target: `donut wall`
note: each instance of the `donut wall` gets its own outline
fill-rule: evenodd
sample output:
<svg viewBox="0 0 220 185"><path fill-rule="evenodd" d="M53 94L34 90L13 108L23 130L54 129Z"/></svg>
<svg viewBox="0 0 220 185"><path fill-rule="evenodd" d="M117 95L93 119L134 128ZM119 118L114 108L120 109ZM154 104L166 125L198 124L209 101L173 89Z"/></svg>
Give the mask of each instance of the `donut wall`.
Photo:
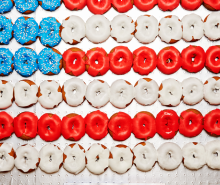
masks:
<svg viewBox="0 0 220 185"><path fill-rule="evenodd" d="M10 184L14 185L21 184L35 184L39 185L56 184L61 185L71 183L75 184L84 183L144 183L157 183L173 185L194 185L198 184L200 185L219 184L220 171L211 169L206 164L200 170L189 170L181 163L177 169L169 171L161 169L157 162L151 171L146 172L138 171L134 164L130 170L122 174L118 174L114 172L109 168L101 175L95 175L86 168L80 173L76 175L69 173L62 166L57 173L48 174L42 171L39 167L34 171L27 173L23 173L14 167L12 171L0 173L0 184ZM211 105L206 101L203 98L201 102L195 105L188 105L181 101L179 105L175 107L168 107L164 106L158 101L151 105L147 106L140 105L137 101L133 100L131 104L125 108L121 109L114 107L110 102L98 109L90 105L86 100L80 105L76 107L72 107L68 105L63 101L56 108L50 109L43 108L39 103L27 108L22 108L18 106L13 102L12 106L4 110L15 118L20 112L29 111L35 113L40 118L43 114L48 113L57 114L61 119L68 114L73 113L80 114L83 118L91 112L99 110L107 114L108 118L120 111L128 114L133 118L139 111L147 111L151 113L156 117L161 110L168 109L173 109L179 116L184 110L191 109L196 109L201 112L203 116L216 108L220 109L220 105ZM212 41L204 36L199 40L195 42L186 42L182 39L173 44L168 44L164 42L157 36L155 40L148 44L141 44L135 37L130 41L126 43L118 43L110 36L105 42L98 44L93 43L85 37L81 42L74 46L67 44L62 40L55 48L62 54L68 49L72 47L76 47L81 49L85 52L95 47L103 47L108 54L115 46L127 46L132 52L142 46L146 46L154 50L158 54L161 49L170 46L176 47L180 52L191 44L201 46L205 51L211 46L216 45L220 45L220 41ZM133 67L129 72L122 75L117 75L108 70L106 74L102 76L92 77L86 72L77 77L83 80L87 85L95 79L103 80L111 86L116 80L121 79L128 81L133 85L141 78L152 78L159 86L165 79L172 78L181 82L190 77L196 77L204 83L208 79L214 76L220 76L211 72L205 68L195 73L190 73L181 68L174 73L169 75L163 73L156 68L153 72L148 75L141 75L134 72ZM136 139L132 132L130 137L123 141L115 141L109 133L104 138L99 141L94 140L86 134L77 142L66 140L62 135L57 141L47 142L41 139L38 134L33 140L23 140L19 138L14 134L10 137L1 141L10 145L16 150L20 146L26 144L33 145L39 152L45 145L50 143L56 145L63 151L67 145L74 143L81 145L86 151L93 143L99 143L105 145L110 151L113 146L121 144L126 145L133 149L135 145L144 140ZM178 16L180 20L186 15L193 13L200 15L203 21L212 11L208 10L202 5L197 10L191 11L186 10L180 5L172 11L163 11L156 6L152 9L146 12L141 11L135 7L124 13L136 21L139 16L147 14L152 15L159 21L165 16L174 15ZM60 23L69 16L74 15L81 17L85 22L93 15L86 5L82 10L74 11L70 11L62 4L56 11L46 11L40 6L32 13L25 16L34 17L39 26L42 19L48 17L55 17ZM178 132L175 137L169 140L164 139L157 134L152 138L148 140L157 149L163 144L167 142L172 142L178 145L182 149L188 142L197 142L203 145L214 140L219 140L219 137L212 137L203 129L201 133L195 137L186 137ZM9 76L1 76L0 80L6 80L11 82L14 87L19 80L32 80L38 87L44 80L54 80L59 83L62 88L63 83L73 77L69 75L62 69L59 74L50 76L42 74L39 70L29 77L23 77L14 70ZM8 45L0 45L0 48L9 48L13 55L22 46L13 38ZM19 13L14 6L11 11L4 14L6 17L11 18L13 23L21 16L26 15ZM38 55L44 47L38 37L37 41L27 46L35 50ZM116 16L123 13L117 12L114 8L110 8L104 15L110 22Z"/></svg>

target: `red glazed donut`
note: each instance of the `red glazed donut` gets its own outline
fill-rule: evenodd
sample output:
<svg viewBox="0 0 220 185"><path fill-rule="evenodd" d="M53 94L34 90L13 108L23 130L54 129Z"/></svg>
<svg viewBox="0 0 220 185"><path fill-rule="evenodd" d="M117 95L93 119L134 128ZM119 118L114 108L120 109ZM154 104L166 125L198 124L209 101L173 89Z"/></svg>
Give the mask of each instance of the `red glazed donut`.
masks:
<svg viewBox="0 0 220 185"><path fill-rule="evenodd" d="M209 47L207 51L206 52L206 61L205 65L208 70L214 73L219 73L220 71L220 45L215 45L217 46L213 46Z"/></svg>
<svg viewBox="0 0 220 185"><path fill-rule="evenodd" d="M133 8L133 0L112 0L111 2L114 9L120 13L124 13L128 11Z"/></svg>
<svg viewBox="0 0 220 185"><path fill-rule="evenodd" d="M108 133L108 119L107 114L98 110L99 111L95 111L88 114L87 115L85 118L86 130L86 132L89 136L90 137L95 140L100 140L104 138Z"/></svg>
<svg viewBox="0 0 220 185"><path fill-rule="evenodd" d="M70 10L79 10L83 9L86 5L86 0L63 0L65 7Z"/></svg>
<svg viewBox="0 0 220 185"><path fill-rule="evenodd" d="M63 66L66 73L73 76L78 76L84 73L85 71L85 52L78 48L71 48L67 50L63 53Z"/></svg>
<svg viewBox="0 0 220 185"><path fill-rule="evenodd" d="M127 114L123 112L119 112L114 114L113 114L110 119L108 125L109 134L111 135L114 140L121 141L125 140L130 137L132 130L132 121L131 117Z"/></svg>
<svg viewBox="0 0 220 185"><path fill-rule="evenodd" d="M147 75L153 71L156 67L157 63L157 57L155 51L153 49L143 46L133 51L133 70L141 75Z"/></svg>
<svg viewBox="0 0 220 185"><path fill-rule="evenodd" d="M56 114L46 113L45 112L40 118L38 122L38 133L41 138L42 139L48 142L57 140L61 135L61 120Z"/></svg>
<svg viewBox="0 0 220 185"><path fill-rule="evenodd" d="M180 116L180 119L179 132L183 135L187 137L194 137L198 135L202 132L203 128L203 117L201 113L198 110L194 109L189 109L184 111L183 111Z"/></svg>
<svg viewBox="0 0 220 185"><path fill-rule="evenodd" d="M89 75L94 76L92 77L104 75L109 69L109 59L107 54L105 50L102 48L96 47L98 48L94 48L87 51L86 56L86 63L85 61L86 66L86 70L87 70Z"/></svg>
<svg viewBox="0 0 220 185"><path fill-rule="evenodd" d="M85 123L83 117L80 115L72 113L73 114L69 114L63 117L61 127L61 133L65 139L73 141L77 141L81 139L85 134Z"/></svg>
<svg viewBox="0 0 220 185"><path fill-rule="evenodd" d="M101 1L95 0L87 0L87 6L90 11L94 14L103 14L107 12L111 7L111 0L99 0Z"/></svg>
<svg viewBox="0 0 220 185"><path fill-rule="evenodd" d="M169 47L164 48L159 52L158 57L157 67L162 73L167 74L172 74L179 70L182 65L182 61L180 53L175 47L171 46Z"/></svg>
<svg viewBox="0 0 220 185"><path fill-rule="evenodd" d="M156 133L156 129L155 118L150 112L145 111L137 113L133 119L132 125L132 129L133 133L134 134L136 138L141 139L147 140L148 139L153 138Z"/></svg>
<svg viewBox="0 0 220 185"><path fill-rule="evenodd" d="M14 131L13 122L13 118L7 113L3 111L1 112L0 113L0 140L5 139L11 136Z"/></svg>
<svg viewBox="0 0 220 185"><path fill-rule="evenodd" d="M199 8L203 2L203 0L180 0L180 3L183 8L187 10L195 10Z"/></svg>
<svg viewBox="0 0 220 185"><path fill-rule="evenodd" d="M212 136L219 136L220 134L220 109L216 109L214 110L213 110L206 114L204 118L204 129Z"/></svg>
<svg viewBox="0 0 220 185"><path fill-rule="evenodd" d="M178 131L179 127L179 118L175 111L169 109L167 110L163 110L158 113L155 122L156 120L156 124L157 132L162 138L167 139L171 139L175 136Z"/></svg>
<svg viewBox="0 0 220 185"><path fill-rule="evenodd" d="M158 0L134 0L134 4L139 10L143 11L147 11L153 9L156 4L157 6Z"/></svg>
<svg viewBox="0 0 220 185"><path fill-rule="evenodd" d="M218 0L204 0L204 5L208 10L215 11L220 10L220 1Z"/></svg>
<svg viewBox="0 0 220 185"><path fill-rule="evenodd" d="M182 68L189 72L194 73L198 72L204 68L205 64L206 56L205 52L203 48L199 46L194 46L190 45L190 46L182 50L181 56L182 58Z"/></svg>
<svg viewBox="0 0 220 185"><path fill-rule="evenodd" d="M163 11L171 11L178 7L179 6L180 0L158 0L158 7Z"/></svg>
<svg viewBox="0 0 220 185"><path fill-rule="evenodd" d="M35 138L37 134L38 117L33 113L31 112L24 112L22 113L21 113L14 118L14 131L16 136L24 140L29 140Z"/></svg>
<svg viewBox="0 0 220 185"><path fill-rule="evenodd" d="M117 46L111 50L109 54L110 66L110 70L115 74L121 75L126 73L129 72L132 66L133 61L133 57L131 52L127 47L123 46Z"/></svg>

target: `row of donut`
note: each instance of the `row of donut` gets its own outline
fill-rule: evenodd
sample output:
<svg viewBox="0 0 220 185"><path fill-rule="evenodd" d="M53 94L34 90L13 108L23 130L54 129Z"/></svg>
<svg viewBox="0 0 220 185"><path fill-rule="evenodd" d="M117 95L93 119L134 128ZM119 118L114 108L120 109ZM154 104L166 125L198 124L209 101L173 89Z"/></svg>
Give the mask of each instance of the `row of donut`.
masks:
<svg viewBox="0 0 220 185"><path fill-rule="evenodd" d="M158 35L163 42L170 43L174 43L183 38L186 42L193 42L201 39L205 35L210 41L215 41L220 39L220 16L220 12L213 12L205 18L204 23L199 15L193 14L186 15L180 20L176 15L170 15L161 19L159 23L155 17L151 15L139 16L135 23L130 16L123 14L115 16L111 22L103 15L93 15L85 23L80 17L73 15L62 21L62 26L56 18L52 17L43 18L38 27L38 25L34 18L26 17L19 17L13 26L12 21L4 16L0 16L0 23L2 31L0 33L0 44L9 44L9 41L14 37L19 44L26 45L34 43L39 36L42 45L49 47L53 47L57 45L61 42L61 38L68 44L74 45L82 41L85 36L88 40L96 44L105 42L110 36L119 43L129 42L135 36L138 41L144 44L152 43Z"/></svg>
<svg viewBox="0 0 220 185"><path fill-rule="evenodd" d="M14 166L19 170L25 173L29 173L39 168L46 173L51 174L59 171L59 169L63 166L66 171L75 175L81 173L86 167L92 174L99 175L103 173L110 167L111 170L119 174L125 174L132 166L134 164L138 170L145 172L149 171L154 167L156 163L163 169L168 171L175 170L182 162L185 167L191 170L198 170L205 165L215 170L220 170L220 140L214 140L207 143L205 146L196 142L191 142L184 145L182 149L176 144L171 142L167 142L163 144L156 150L153 144L148 142L143 142L139 143L132 149L126 145L121 144L114 146L109 150L104 144L95 143L90 146L87 151L79 144L75 143L66 146L63 152L57 145L51 144L47 144L41 148L40 152L33 146L29 144L23 145L14 150L10 144L6 143L0 143L0 172L11 171Z"/></svg>

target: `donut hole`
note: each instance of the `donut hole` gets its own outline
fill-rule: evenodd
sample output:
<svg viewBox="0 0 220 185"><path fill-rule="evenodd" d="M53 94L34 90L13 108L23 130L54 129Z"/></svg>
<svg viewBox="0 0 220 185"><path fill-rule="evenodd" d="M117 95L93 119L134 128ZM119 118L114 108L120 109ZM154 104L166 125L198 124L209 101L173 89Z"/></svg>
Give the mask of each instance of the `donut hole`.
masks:
<svg viewBox="0 0 220 185"><path fill-rule="evenodd" d="M169 63L167 64L172 63L172 59L168 58L166 61L166 63Z"/></svg>
<svg viewBox="0 0 220 185"><path fill-rule="evenodd" d="M96 31L99 31L99 26L96 26L95 30L96 28Z"/></svg>
<svg viewBox="0 0 220 185"><path fill-rule="evenodd" d="M27 89L24 89L24 93L26 97L27 95Z"/></svg>
<svg viewBox="0 0 220 185"><path fill-rule="evenodd" d="M146 88L144 88L144 93L148 94L148 89Z"/></svg>
<svg viewBox="0 0 220 185"><path fill-rule="evenodd" d="M25 163L28 159L25 155L24 157Z"/></svg>
<svg viewBox="0 0 220 185"><path fill-rule="evenodd" d="M99 63L98 60L95 60L95 64L98 64Z"/></svg>
<svg viewBox="0 0 220 185"><path fill-rule="evenodd" d="M26 60L25 59L23 63L25 64L28 64L28 61Z"/></svg>
<svg viewBox="0 0 220 185"><path fill-rule="evenodd" d="M219 59L219 57L217 57L216 56L215 61L218 61Z"/></svg>
<svg viewBox="0 0 220 185"><path fill-rule="evenodd" d="M146 157L144 153L143 155L142 153L143 159L146 159Z"/></svg>
<svg viewBox="0 0 220 185"><path fill-rule="evenodd" d="M74 94L76 94L77 90L75 89L73 89L72 92Z"/></svg>
<svg viewBox="0 0 220 185"><path fill-rule="evenodd" d="M49 158L49 162L52 162L52 156L50 154Z"/></svg>
<svg viewBox="0 0 220 185"><path fill-rule="evenodd" d="M50 127L51 126L47 126L47 130L51 130Z"/></svg>
<svg viewBox="0 0 220 185"><path fill-rule="evenodd" d="M77 59L76 57L73 61L73 64L76 64Z"/></svg>
<svg viewBox="0 0 220 185"><path fill-rule="evenodd" d="M74 156L72 156L74 161L75 159L76 161L76 157Z"/></svg>
<svg viewBox="0 0 220 185"><path fill-rule="evenodd" d="M74 128L74 123L72 126L72 131Z"/></svg>
<svg viewBox="0 0 220 185"><path fill-rule="evenodd" d="M5 156L3 155L1 155L0 158L2 160L6 160Z"/></svg>
<svg viewBox="0 0 220 185"><path fill-rule="evenodd" d="M173 95L171 91L168 92L170 93L168 94Z"/></svg>
<svg viewBox="0 0 220 185"><path fill-rule="evenodd" d="M216 120L215 124L218 124L218 120Z"/></svg>
<svg viewBox="0 0 220 185"><path fill-rule="evenodd" d="M192 155L194 159L195 157L196 159L195 154Z"/></svg>
<svg viewBox="0 0 220 185"><path fill-rule="evenodd" d="M3 91L1 89L0 93L0 97L3 97Z"/></svg>
<svg viewBox="0 0 220 185"><path fill-rule="evenodd" d="M4 124L1 124L1 125L4 130Z"/></svg>
<svg viewBox="0 0 220 185"><path fill-rule="evenodd" d="M143 128L144 127L147 125L143 124Z"/></svg>
<svg viewBox="0 0 220 185"><path fill-rule="evenodd" d="M191 59L192 63L193 62L195 61L195 57L194 55Z"/></svg>
<svg viewBox="0 0 220 185"><path fill-rule="evenodd" d="M145 26L145 29L148 30L148 26Z"/></svg>
<svg viewBox="0 0 220 185"><path fill-rule="evenodd" d="M213 90L214 93L218 93L219 92L219 88L215 87Z"/></svg>
<svg viewBox="0 0 220 185"><path fill-rule="evenodd" d="M120 91L120 95L122 98L123 94L123 90Z"/></svg>
<svg viewBox="0 0 220 185"><path fill-rule="evenodd" d="M95 162L98 162L99 160L99 155L97 155L96 158Z"/></svg>
<svg viewBox="0 0 220 185"><path fill-rule="evenodd" d="M172 156L171 152L168 152L168 158L171 158Z"/></svg>
<svg viewBox="0 0 220 185"><path fill-rule="evenodd" d="M190 29L194 29L194 25L192 25L191 24Z"/></svg>
<svg viewBox="0 0 220 185"><path fill-rule="evenodd" d="M120 124L119 126L118 124L118 128L121 128Z"/></svg>
<svg viewBox="0 0 220 185"><path fill-rule="evenodd" d="M218 157L218 152L215 152L213 153L214 157Z"/></svg>
<svg viewBox="0 0 220 185"><path fill-rule="evenodd" d="M100 89L99 91L96 91L96 96L99 96L101 93Z"/></svg>
<svg viewBox="0 0 220 185"><path fill-rule="evenodd" d="M51 92L48 92L48 98L51 94Z"/></svg>
<svg viewBox="0 0 220 185"><path fill-rule="evenodd" d="M124 160L123 157L120 157L120 161L123 161Z"/></svg>
<svg viewBox="0 0 220 185"><path fill-rule="evenodd" d="M72 34L73 33L75 32L75 28L73 26L71 29Z"/></svg>
<svg viewBox="0 0 220 185"><path fill-rule="evenodd" d="M219 27L219 23L218 22L215 26L215 28L218 28Z"/></svg>
<svg viewBox="0 0 220 185"><path fill-rule="evenodd" d="M123 58L121 56L118 61L118 62L122 62Z"/></svg>
<svg viewBox="0 0 220 185"><path fill-rule="evenodd" d="M193 124L192 123L191 119L189 122L189 125Z"/></svg>
<svg viewBox="0 0 220 185"><path fill-rule="evenodd" d="M52 35L54 32L54 28L50 28L50 32L49 35Z"/></svg>
<svg viewBox="0 0 220 185"><path fill-rule="evenodd" d="M170 26L168 26L170 29L172 32L172 27Z"/></svg>

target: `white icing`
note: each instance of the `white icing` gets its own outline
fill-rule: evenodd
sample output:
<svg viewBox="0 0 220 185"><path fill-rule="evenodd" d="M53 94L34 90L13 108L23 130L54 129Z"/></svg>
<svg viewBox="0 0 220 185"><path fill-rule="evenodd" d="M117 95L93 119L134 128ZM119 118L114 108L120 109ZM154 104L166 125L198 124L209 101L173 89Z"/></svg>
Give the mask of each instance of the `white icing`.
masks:
<svg viewBox="0 0 220 185"><path fill-rule="evenodd" d="M11 83L9 82L8 82L5 84L4 85L0 79L0 109L6 109L12 105L13 93L13 87Z"/></svg>
<svg viewBox="0 0 220 185"><path fill-rule="evenodd" d="M3 143L0 147L0 172L12 171L11 170L13 169L14 165L14 157L10 155L9 154L13 148L8 144L7 143Z"/></svg>

